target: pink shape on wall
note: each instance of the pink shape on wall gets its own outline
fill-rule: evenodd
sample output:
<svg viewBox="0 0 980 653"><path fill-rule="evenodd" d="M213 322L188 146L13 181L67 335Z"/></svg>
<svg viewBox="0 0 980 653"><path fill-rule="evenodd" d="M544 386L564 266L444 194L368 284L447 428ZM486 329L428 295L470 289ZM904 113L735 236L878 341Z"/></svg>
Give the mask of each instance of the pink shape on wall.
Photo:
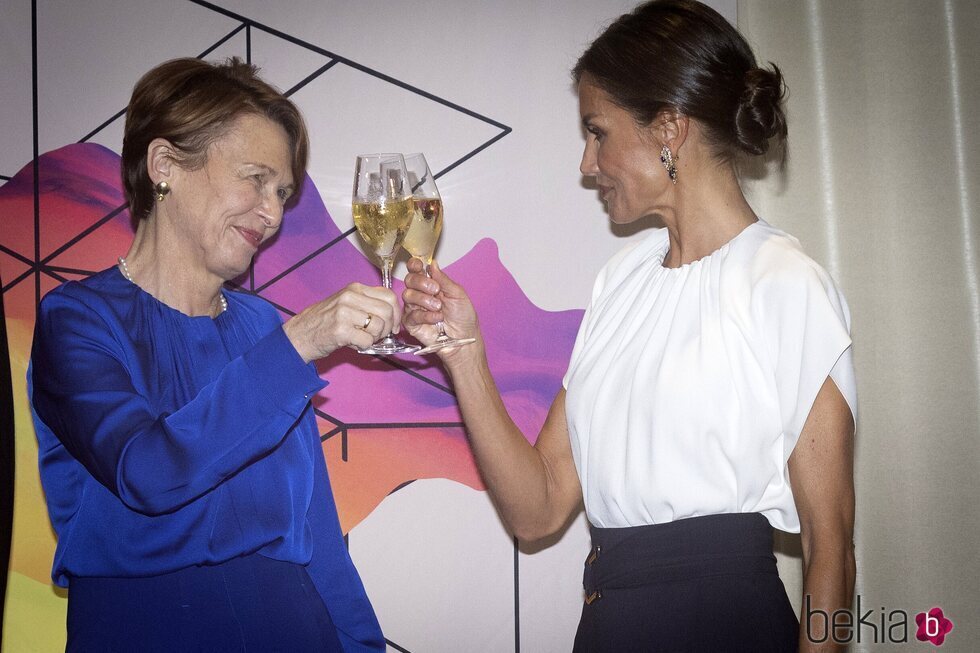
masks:
<svg viewBox="0 0 980 653"><path fill-rule="evenodd" d="M406 483L425 478L447 478L479 490L484 488L474 465L449 382L435 357L401 356L390 362L344 350L319 363L318 370L330 383L314 401L344 532L354 527L390 494ZM35 242L40 242L43 294L63 279L79 278L112 265L128 248L133 231L121 188L118 155L96 144L73 144L43 155L39 161L40 210L39 233L35 234L32 166L27 166L0 188L0 246L0 271L6 284L7 319L28 334L33 328L35 301L33 274L25 276L35 258ZM533 305L501 262L494 242L486 238L445 270L466 287L479 312L491 366L508 410L529 441L534 442L563 376L583 311L548 312ZM299 200L287 211L281 232L256 258L253 277L247 273L237 282L278 305L285 317L353 282L380 283L377 268L363 256L329 215L311 179L306 177ZM13 356L29 356L29 341L23 338L11 343Z"/></svg>

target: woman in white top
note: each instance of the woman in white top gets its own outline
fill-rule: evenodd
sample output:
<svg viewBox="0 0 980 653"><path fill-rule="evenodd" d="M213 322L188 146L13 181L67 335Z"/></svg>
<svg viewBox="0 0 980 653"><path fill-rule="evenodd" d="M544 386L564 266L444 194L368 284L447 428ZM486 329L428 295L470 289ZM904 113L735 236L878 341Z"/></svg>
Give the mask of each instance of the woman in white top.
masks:
<svg viewBox="0 0 980 653"><path fill-rule="evenodd" d="M407 326L423 343L433 341L439 319L455 336L476 336L478 344L439 352L453 382L482 476L508 527L522 540L536 540L558 530L584 501L594 546L585 563L585 605L575 644L576 651L788 651L835 643L824 619L810 619L815 631L800 628L775 569L771 528L802 533L804 561L804 615L850 607L855 571L852 542L854 507L852 468L855 392L847 305L828 274L803 252L797 240L756 217L740 190L733 161L736 154L762 155L772 140L785 137L782 78L777 68L761 69L741 35L715 11L691 0L647 2L614 22L583 54L574 70L587 140L580 171L595 179L612 221L625 224L652 214L666 225L617 254L599 274L560 390L533 448L507 415L488 368L475 312L463 289L433 265L433 280L424 277L416 260L406 281Z"/></svg>

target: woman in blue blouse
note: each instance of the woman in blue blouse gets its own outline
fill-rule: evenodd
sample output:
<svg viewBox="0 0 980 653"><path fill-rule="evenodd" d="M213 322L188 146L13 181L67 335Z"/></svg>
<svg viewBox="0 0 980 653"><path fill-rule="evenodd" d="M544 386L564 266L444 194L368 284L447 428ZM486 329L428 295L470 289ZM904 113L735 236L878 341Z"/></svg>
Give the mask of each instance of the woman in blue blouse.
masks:
<svg viewBox="0 0 980 653"><path fill-rule="evenodd" d="M304 178L308 144L304 122L295 106L238 59L219 65L182 58L160 65L137 82L127 114L122 162L125 191L137 228L133 244L117 265L81 282L69 282L46 296L39 309L29 381L39 447L41 477L58 542L53 568L54 582L69 588L67 649L109 651L196 650L383 651L381 630L343 541L309 398L324 386L310 362L346 345L366 346L398 325L401 313L391 291L353 284L282 323L275 309L256 296L224 290L223 283L245 272L259 246L278 231L286 202Z"/></svg>

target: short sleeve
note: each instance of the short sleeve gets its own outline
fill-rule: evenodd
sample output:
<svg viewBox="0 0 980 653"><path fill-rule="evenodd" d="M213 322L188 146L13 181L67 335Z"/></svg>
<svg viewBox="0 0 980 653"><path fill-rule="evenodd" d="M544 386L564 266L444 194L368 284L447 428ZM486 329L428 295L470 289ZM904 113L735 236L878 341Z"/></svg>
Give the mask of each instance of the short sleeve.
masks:
<svg viewBox="0 0 980 653"><path fill-rule="evenodd" d="M562 386L566 391L579 353L583 346L593 310L594 298L585 310L575 340L567 369L562 379Z"/></svg>
<svg viewBox="0 0 980 653"><path fill-rule="evenodd" d="M828 376L832 378L846 401L856 422L856 388L851 348L850 315L845 299L827 272L800 252L781 252L774 256L762 249L758 266L765 271L753 289L753 312L759 324L769 356L784 440L784 460L788 459L798 439L818 393Z"/></svg>
<svg viewBox="0 0 980 653"><path fill-rule="evenodd" d="M629 267L630 257L640 251L645 242L641 241L628 244L614 255L600 270L594 282L589 303L585 310L575 341L567 370L562 379L562 385L566 390L578 357L590 332L596 305L600 300L606 288L616 283L617 276L622 274L624 267Z"/></svg>

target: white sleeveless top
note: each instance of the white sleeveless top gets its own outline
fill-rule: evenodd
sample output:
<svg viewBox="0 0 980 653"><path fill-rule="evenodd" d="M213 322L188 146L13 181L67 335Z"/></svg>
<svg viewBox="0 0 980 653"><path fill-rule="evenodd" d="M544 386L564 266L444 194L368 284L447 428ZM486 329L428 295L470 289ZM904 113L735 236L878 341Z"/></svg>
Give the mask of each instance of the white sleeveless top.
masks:
<svg viewBox="0 0 980 653"><path fill-rule="evenodd" d="M830 374L856 418L856 391L850 345L849 309L830 276L803 252L798 240L760 220L705 258L671 270L661 265L670 246L665 228L615 254L599 274L563 382L567 390L565 406L572 449L590 522L599 527L621 527L670 522L678 519L720 513L761 512L776 529L799 533L799 523L786 466L816 396Z"/></svg>

